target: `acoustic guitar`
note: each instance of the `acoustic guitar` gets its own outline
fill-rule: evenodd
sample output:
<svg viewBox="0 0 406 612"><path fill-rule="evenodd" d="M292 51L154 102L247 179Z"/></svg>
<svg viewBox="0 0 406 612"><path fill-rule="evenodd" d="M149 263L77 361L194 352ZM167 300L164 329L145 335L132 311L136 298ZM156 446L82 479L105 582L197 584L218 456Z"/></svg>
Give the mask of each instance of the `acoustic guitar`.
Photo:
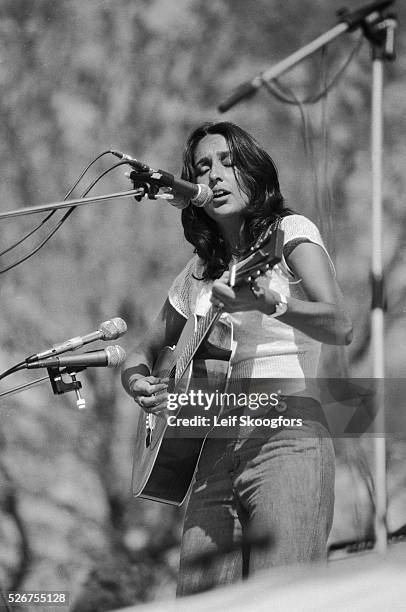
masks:
<svg viewBox="0 0 406 612"><path fill-rule="evenodd" d="M135 442L132 483L133 495L175 505L181 505L187 495L206 438L211 429L206 431L204 436L194 438L189 436L178 438L164 416L148 414L141 410L139 417ZM168 392L177 394L190 393L192 388L224 391L227 385L230 369L230 361L232 354L232 326L219 320L222 310L212 305L204 317L193 315L187 320L176 346L163 348L153 368L153 375L162 378L169 378ZM229 285L233 287L252 282L255 278L269 270L281 260L283 244L283 231L277 222L269 228L244 259L231 265ZM183 407L170 414L181 418L182 413L190 415L187 407ZM219 406L218 413L222 412Z"/></svg>

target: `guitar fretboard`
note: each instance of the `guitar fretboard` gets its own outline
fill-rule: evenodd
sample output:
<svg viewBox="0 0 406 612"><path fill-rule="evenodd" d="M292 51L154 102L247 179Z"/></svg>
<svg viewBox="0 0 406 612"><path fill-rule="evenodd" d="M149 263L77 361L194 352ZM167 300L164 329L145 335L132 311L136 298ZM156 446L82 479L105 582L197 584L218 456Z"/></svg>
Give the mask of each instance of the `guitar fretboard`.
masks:
<svg viewBox="0 0 406 612"><path fill-rule="evenodd" d="M238 286L244 280L247 282L261 274L269 270L277 263L281 261L283 244L283 230L280 229L280 218L276 222L266 230L264 234L258 239L254 247L251 247L250 254L242 260L231 266L230 271L230 278L231 286ZM214 306L211 306L206 315L198 320L196 331L187 342L182 351L180 356L177 361L174 376L175 386L183 376L197 350L215 322L221 316L221 310Z"/></svg>
<svg viewBox="0 0 406 612"><path fill-rule="evenodd" d="M175 385L183 376L194 355L202 342L205 338L212 326L221 314L221 310L213 306L212 305L204 317L198 319L196 330L185 346L177 362L175 377Z"/></svg>

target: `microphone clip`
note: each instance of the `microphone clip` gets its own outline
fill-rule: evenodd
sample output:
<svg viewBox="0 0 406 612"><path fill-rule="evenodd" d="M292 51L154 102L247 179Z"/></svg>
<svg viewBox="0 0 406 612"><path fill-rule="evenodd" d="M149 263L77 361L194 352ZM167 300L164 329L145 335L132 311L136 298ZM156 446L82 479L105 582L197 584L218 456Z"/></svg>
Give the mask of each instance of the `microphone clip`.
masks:
<svg viewBox="0 0 406 612"><path fill-rule="evenodd" d="M71 368L49 367L47 370L51 385L54 394L58 395L73 391L76 393L76 404L78 409L84 409L86 405L85 400L80 394L80 390L82 387L82 383L76 379L76 373L85 369L86 368ZM62 376L63 373L67 373L71 379L70 383L65 381Z"/></svg>
<svg viewBox="0 0 406 612"><path fill-rule="evenodd" d="M152 177L150 172L139 172L133 169L128 176L132 183L134 189L140 190L140 194L133 197L139 202L145 197L154 201L160 189L160 185L156 181L152 182Z"/></svg>

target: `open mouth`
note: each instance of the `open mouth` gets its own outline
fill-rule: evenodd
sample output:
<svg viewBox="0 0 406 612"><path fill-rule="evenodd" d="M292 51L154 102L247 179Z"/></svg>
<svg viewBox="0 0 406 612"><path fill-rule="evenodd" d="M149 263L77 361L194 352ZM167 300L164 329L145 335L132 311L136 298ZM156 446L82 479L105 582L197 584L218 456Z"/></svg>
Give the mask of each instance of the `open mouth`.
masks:
<svg viewBox="0 0 406 612"><path fill-rule="evenodd" d="M229 195L230 192L226 191L228 190L218 189L220 190L215 190L213 193L213 199L216 200L220 199Z"/></svg>

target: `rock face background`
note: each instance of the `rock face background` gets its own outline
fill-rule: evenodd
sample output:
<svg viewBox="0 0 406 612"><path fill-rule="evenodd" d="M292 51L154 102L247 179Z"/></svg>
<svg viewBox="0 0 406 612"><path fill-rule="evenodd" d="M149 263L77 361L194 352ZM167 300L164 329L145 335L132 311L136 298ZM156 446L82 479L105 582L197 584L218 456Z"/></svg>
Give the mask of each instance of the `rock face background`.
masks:
<svg viewBox="0 0 406 612"><path fill-rule="evenodd" d="M0 107L1 211L62 200L84 167L100 153L111 148L126 151L153 166L179 173L183 143L190 130L205 119L232 119L253 133L275 159L288 205L317 221L335 259L338 276L354 321L355 338L348 350L330 349L325 354L324 375L367 377L372 373L369 323L370 303L371 201L369 144L371 68L369 44L362 44L326 101L303 108L305 123L298 107L282 104L264 90L223 116L215 108L234 86L272 65L334 25L339 1L301 1L184 0L52 1L3 1L0 10ZM74 395L54 396L47 381L17 394L0 397L0 583L2 590L61 589L70 591L74 611L106 610L146 600L174 596L182 510L131 498L132 445L136 420L135 406L120 387L118 372L102 369L80 374L88 409L76 411ZM78 208L35 256L1 275L0 369L4 371L27 356L64 339L91 331L102 321L117 315L125 319L130 330L120 343L128 351L153 320L171 282L192 252L181 231L179 212L163 202L120 200ZM405 117L403 100L406 68L405 33L398 30L398 60L385 66L384 209L384 252L387 298L385 361L388 378L404 377L405 283ZM362 537L370 531L373 519L370 472L373 468L373 439L337 441L337 505L332 541ZM359 33L346 35L281 80L299 98L313 96L333 77L356 47ZM406 522L403 427L388 439L389 528L394 531ZM60 210L17 248L0 256L3 271L36 247L64 215ZM2 252L42 222L45 214L1 220ZM101 180L91 193L111 193L130 188L121 166ZM118 160L105 155L92 168L72 195L80 196L95 177ZM38 373L21 372L0 382L0 392L35 379ZM394 389L390 405L402 412L404 397ZM396 6L401 21L406 22L406 8Z"/></svg>

